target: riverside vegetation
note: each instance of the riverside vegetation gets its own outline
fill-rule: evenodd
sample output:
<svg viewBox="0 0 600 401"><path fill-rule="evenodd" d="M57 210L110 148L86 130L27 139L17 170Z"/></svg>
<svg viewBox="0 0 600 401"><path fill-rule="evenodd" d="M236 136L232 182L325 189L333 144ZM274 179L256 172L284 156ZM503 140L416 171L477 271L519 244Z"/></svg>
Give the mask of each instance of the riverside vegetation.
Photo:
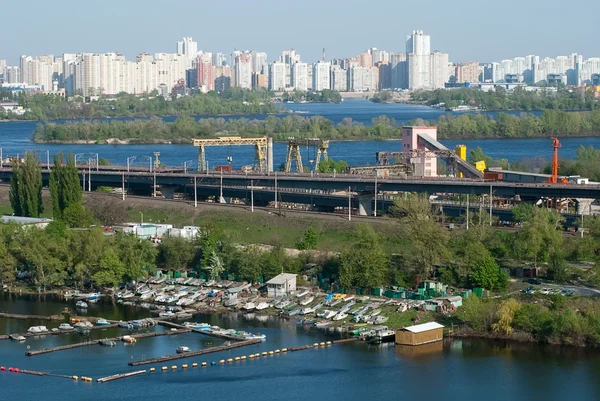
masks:
<svg viewBox="0 0 600 401"><path fill-rule="evenodd" d="M190 116L181 116L172 123L167 123L158 117L145 120L100 122L96 121L85 121L60 124L56 123L39 124L33 135L33 141L40 143L66 143L81 142L106 143L112 140L124 141L130 143L188 143L191 138L202 138L229 135L246 137L269 136L277 140L286 140L290 135L299 138L318 138L334 140L349 140L353 139L376 140L401 139L401 126L395 120L385 116L374 118L371 125L364 125L347 118L337 124L321 116L306 117L291 115L282 118L270 116L263 120L254 120L245 118L226 120L222 118L204 118L197 121ZM553 110L544 111L539 117L527 114L519 116L501 113L494 118L488 115L478 115L465 114L458 116L441 116L438 121L412 120L407 125L423 126L437 125L439 138L526 138L558 136L591 136L600 134L600 109L586 112L569 112Z"/></svg>
<svg viewBox="0 0 600 401"><path fill-rule="evenodd" d="M262 114L275 113L279 111L276 105L270 101L271 95L267 90L257 91L250 91L237 88L230 88L219 94L213 90L207 94L197 93L190 96L177 97L175 93L172 100L167 100L156 91L143 96L139 96L123 93L110 98L100 96L97 100L85 103L83 97L77 95L70 100L59 96L42 94L30 94L22 93L14 96L9 89L0 89L0 101L14 101L27 110L23 115L18 115L8 112L0 111L0 119L39 120L80 119L116 117L174 116L185 115L216 115L239 114Z"/></svg>
<svg viewBox="0 0 600 401"><path fill-rule="evenodd" d="M120 283L144 278L158 269L204 272L212 278L224 277L251 282L263 282L283 271L320 277L333 290L365 289L394 285L410 288L419 279L433 278L456 288L482 287L493 291L499 297L487 299L470 298L449 321L458 325L459 334L583 345L600 344L600 303L597 299L554 296L543 300L530 295L514 296L515 283L511 283L503 267L528 265L539 266L549 279L557 283L574 282L591 286L600 286L600 220L591 218L586 221L587 235L583 238L563 235L563 219L558 213L534 206L521 205L514 210L515 219L523 226L516 232L498 230L489 225L486 213L472 216L470 230L447 231L439 222L444 217L425 195L413 195L398 200L389 217L391 226L383 238L378 224L360 224L346 234L346 239L320 253L330 234L306 225L306 219L298 223L299 235L289 243L281 243L279 232L291 230L278 224L268 228L272 235L264 241L274 247L268 251L254 244L239 245L239 231L244 230L231 216L202 226L202 234L193 241L170 237L155 247L150 241L120 233L106 237L98 224L114 224L127 219L128 212L120 201L113 199L83 204L71 157L57 157L50 190L55 220L44 230L30 229L11 224L0 225L0 264L2 283L12 287L21 283L15 277L25 277L31 285L41 291L64 286L78 287L113 287ZM26 213L36 214L39 210L35 202L42 188L38 185L26 186L27 192L20 191L20 184L41 173L34 154L28 154L12 184L11 203ZM301 250L298 256L289 256L283 246L290 246ZM591 268L581 269L571 263L589 261ZM169 214L170 221L176 220L176 216ZM32 206L18 206L32 201Z"/></svg>

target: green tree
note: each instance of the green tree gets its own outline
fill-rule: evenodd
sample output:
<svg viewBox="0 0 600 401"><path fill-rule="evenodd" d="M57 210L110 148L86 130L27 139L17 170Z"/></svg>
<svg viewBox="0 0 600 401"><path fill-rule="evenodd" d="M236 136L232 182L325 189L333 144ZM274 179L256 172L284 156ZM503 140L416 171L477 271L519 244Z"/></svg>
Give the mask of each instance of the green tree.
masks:
<svg viewBox="0 0 600 401"><path fill-rule="evenodd" d="M491 256L486 256L484 259L478 262L471 275L471 279L475 287L480 287L492 290L497 290L506 286L506 280L501 276L506 274L502 271L501 271L498 265Z"/></svg>
<svg viewBox="0 0 600 401"><path fill-rule="evenodd" d="M194 257L195 253L194 245L189 241L180 237L166 237L158 247L158 255L159 263L163 268L176 270L177 271L183 271L189 267Z"/></svg>
<svg viewBox="0 0 600 401"><path fill-rule="evenodd" d="M315 229L311 227L304 233L301 239L296 242L296 248L299 250L313 250L317 248L318 240L318 234Z"/></svg>
<svg viewBox="0 0 600 401"><path fill-rule="evenodd" d="M343 251L340 257L341 262L340 271L340 283L366 288L373 288L381 286L387 281L387 277L389 270L389 260L382 248L380 238L370 225L362 224L358 226L358 242Z"/></svg>
<svg viewBox="0 0 600 401"><path fill-rule="evenodd" d="M223 259L213 250L211 253L209 260L209 264L204 268L208 271L210 280L219 280L225 269Z"/></svg>
<svg viewBox="0 0 600 401"><path fill-rule="evenodd" d="M93 276L94 282L99 286L106 286L110 285L114 287L118 286L122 280L125 273L125 267L114 250L115 249L110 248L105 251L100 259L99 267Z"/></svg>
<svg viewBox="0 0 600 401"><path fill-rule="evenodd" d="M43 211L42 194L42 176L40 163L36 153L30 153L26 153L24 161L21 161L16 158L12 160L13 172L10 183L11 184L9 196L14 215L28 217L39 217Z"/></svg>
<svg viewBox="0 0 600 401"><path fill-rule="evenodd" d="M73 155L70 153L65 164L63 155L60 153L55 156L53 169L50 175L50 180L49 184L53 208L53 214L55 219L63 219L63 213L69 206L82 203L82 190L80 184L78 172Z"/></svg>

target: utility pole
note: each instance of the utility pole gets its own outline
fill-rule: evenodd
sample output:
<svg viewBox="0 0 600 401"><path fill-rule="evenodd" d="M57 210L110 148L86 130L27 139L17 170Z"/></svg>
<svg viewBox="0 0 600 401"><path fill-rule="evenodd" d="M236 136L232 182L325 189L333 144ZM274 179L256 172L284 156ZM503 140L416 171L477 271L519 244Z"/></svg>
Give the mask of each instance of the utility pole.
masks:
<svg viewBox="0 0 600 401"><path fill-rule="evenodd" d="M469 194L467 194L466 214L466 229L469 230Z"/></svg>
<svg viewBox="0 0 600 401"><path fill-rule="evenodd" d="M254 212L254 199L253 184L253 180L251 180L251 212Z"/></svg>
<svg viewBox="0 0 600 401"><path fill-rule="evenodd" d="M279 207L278 206L278 197L277 190L278 192L277 181L277 172L275 172L275 208Z"/></svg>
<svg viewBox="0 0 600 401"><path fill-rule="evenodd" d="M3 168L3 151L1 147L0 150L0 168Z"/></svg>
<svg viewBox="0 0 600 401"><path fill-rule="evenodd" d="M374 203L374 215L376 218L377 214L377 195L378 191L377 174L377 168L375 171L375 184Z"/></svg>
<svg viewBox="0 0 600 401"><path fill-rule="evenodd" d="M127 171L129 174L130 170L130 163L134 161L136 158L136 156L132 156L127 158Z"/></svg>
<svg viewBox="0 0 600 401"><path fill-rule="evenodd" d="M197 178L195 174L194 177L194 206L196 209L198 205L197 198Z"/></svg>
<svg viewBox="0 0 600 401"><path fill-rule="evenodd" d="M221 168L220 175L220 195L219 202L220 204L223 200L223 171Z"/></svg>
<svg viewBox="0 0 600 401"><path fill-rule="evenodd" d="M122 173L122 199L124 202L125 198L125 175L126 174Z"/></svg>
<svg viewBox="0 0 600 401"><path fill-rule="evenodd" d="M96 166L96 171L99 171L99 154L97 153L90 153L90 156L95 156Z"/></svg>
<svg viewBox="0 0 600 401"><path fill-rule="evenodd" d="M489 206L489 210L490 216L489 218L490 226L492 226L492 211L493 203L492 198L493 194L492 190L492 186L490 183L490 193Z"/></svg>
<svg viewBox="0 0 600 401"><path fill-rule="evenodd" d="M153 175L153 197L156 197L156 170L154 170Z"/></svg>
<svg viewBox="0 0 600 401"><path fill-rule="evenodd" d="M88 177L88 192L91 192L91 164L92 160L90 157L88 160L88 170L89 168Z"/></svg>
<svg viewBox="0 0 600 401"><path fill-rule="evenodd" d="M82 170L82 182L83 192L87 191L86 190L86 186L85 181L86 183L85 174L85 170Z"/></svg>
<svg viewBox="0 0 600 401"><path fill-rule="evenodd" d="M50 170L50 165L49 150L46 150L46 169L49 170ZM1 157L1 150L0 152L0 159Z"/></svg>
<svg viewBox="0 0 600 401"><path fill-rule="evenodd" d="M351 221L351 188L349 185L348 192L348 221Z"/></svg>

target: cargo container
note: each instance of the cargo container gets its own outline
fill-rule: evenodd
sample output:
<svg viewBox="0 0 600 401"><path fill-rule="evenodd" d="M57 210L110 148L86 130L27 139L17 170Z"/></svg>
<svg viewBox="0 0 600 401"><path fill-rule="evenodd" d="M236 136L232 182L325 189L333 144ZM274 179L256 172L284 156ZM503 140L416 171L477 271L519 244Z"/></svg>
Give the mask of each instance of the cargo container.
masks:
<svg viewBox="0 0 600 401"><path fill-rule="evenodd" d="M218 171L228 172L232 172L232 166L230 165L223 165L219 166L216 166L215 170Z"/></svg>

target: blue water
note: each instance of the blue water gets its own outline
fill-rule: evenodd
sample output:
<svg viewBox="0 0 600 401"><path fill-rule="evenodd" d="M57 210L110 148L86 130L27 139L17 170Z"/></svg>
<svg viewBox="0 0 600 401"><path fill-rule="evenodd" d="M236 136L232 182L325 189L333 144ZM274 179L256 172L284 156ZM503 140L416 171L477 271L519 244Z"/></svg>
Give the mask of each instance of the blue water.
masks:
<svg viewBox="0 0 600 401"><path fill-rule="evenodd" d="M582 351L531 345L493 343L475 340L455 340L415 350L387 345L377 347L358 342L277 355L220 366L182 370L181 365L185 363L212 361L339 338L340 334L305 328L292 321L270 318L259 321L256 317L240 315L203 316L195 319L226 327L265 333L268 341L258 345L164 364L129 367L127 361L175 353L177 346L186 345L193 349L217 345L220 341L194 333L143 339L131 347L120 343L114 348L93 346L30 357L24 355L26 350L81 341L78 335L49 336L45 338L31 338L21 344L9 341L0 341L0 365L70 375L98 377L155 367L178 365L178 371L158 372L104 384L77 382L65 379L0 372L0 400L36 400L61 401L65 399L90 400L218 399L223 400L334 400L408 399L435 400L442 398L469 400L597 400L599 385L596 379L600 371L600 354L593 350ZM67 303L51 300L44 301L15 299L10 301L0 297L0 310L13 312L58 313ZM105 304L90 308L90 314L116 318L130 318L140 312L131 307L115 307ZM0 319L0 333L19 332L38 322ZM104 331L93 331L92 338L102 338L123 333L118 328ZM54 328L59 323L39 322Z"/></svg>

